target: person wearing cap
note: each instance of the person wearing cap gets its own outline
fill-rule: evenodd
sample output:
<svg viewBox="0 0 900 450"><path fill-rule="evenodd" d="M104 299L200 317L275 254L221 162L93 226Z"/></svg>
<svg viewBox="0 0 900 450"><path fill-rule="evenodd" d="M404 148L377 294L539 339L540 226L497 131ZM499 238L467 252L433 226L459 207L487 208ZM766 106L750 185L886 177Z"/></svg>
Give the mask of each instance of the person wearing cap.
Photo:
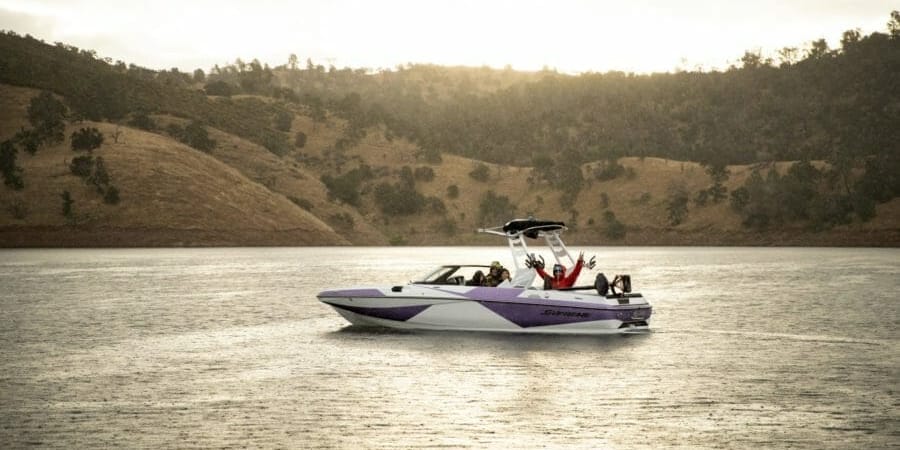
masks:
<svg viewBox="0 0 900 450"><path fill-rule="evenodd" d="M493 261L490 266L489 274L486 277L486 286L495 287L502 282L501 274L504 269L499 261Z"/></svg>
<svg viewBox="0 0 900 450"><path fill-rule="evenodd" d="M567 288L573 286L579 275L584 264L583 253L579 255L575 266L570 274L566 277L564 265L558 264L554 264L552 272L552 276L548 274L539 266L535 266L534 268L544 281L544 289L551 289Z"/></svg>

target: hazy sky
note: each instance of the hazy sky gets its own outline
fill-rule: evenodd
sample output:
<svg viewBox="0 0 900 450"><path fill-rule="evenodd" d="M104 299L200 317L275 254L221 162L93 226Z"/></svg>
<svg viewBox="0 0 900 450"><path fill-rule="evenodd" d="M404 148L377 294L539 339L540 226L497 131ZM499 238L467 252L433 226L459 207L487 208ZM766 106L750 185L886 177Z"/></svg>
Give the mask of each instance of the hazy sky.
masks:
<svg viewBox="0 0 900 450"><path fill-rule="evenodd" d="M816 38L826 38L832 46L837 45L843 31L858 28L865 34L885 30L891 10L900 10L900 0L589 0L515 1L475 0L446 1L414 0L258 0L248 1L226 0L0 0L0 28L52 42L58 41L97 51L99 55L154 69L178 68L185 71L254 58L274 66L284 64L291 53L324 65L343 67L391 68L407 62L500 67L507 65L523 70L537 70L546 65L564 72L623 70L639 72L670 71L679 68L725 68L748 50L759 50L771 55L784 46L803 46Z"/></svg>

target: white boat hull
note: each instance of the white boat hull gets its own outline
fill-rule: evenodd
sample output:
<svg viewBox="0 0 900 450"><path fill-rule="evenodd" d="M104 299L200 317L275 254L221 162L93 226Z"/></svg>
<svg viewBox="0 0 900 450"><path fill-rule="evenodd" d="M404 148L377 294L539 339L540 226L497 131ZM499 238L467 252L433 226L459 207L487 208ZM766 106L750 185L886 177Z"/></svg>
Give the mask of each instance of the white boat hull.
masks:
<svg viewBox="0 0 900 450"><path fill-rule="evenodd" d="M357 325L380 326L400 329L455 330L496 332L571 334L614 334L647 330L651 309L642 296L636 294L616 298L576 292L546 291L516 288L512 289L452 286L408 285L385 289L368 288L328 291L319 294L320 300L331 306L349 322Z"/></svg>

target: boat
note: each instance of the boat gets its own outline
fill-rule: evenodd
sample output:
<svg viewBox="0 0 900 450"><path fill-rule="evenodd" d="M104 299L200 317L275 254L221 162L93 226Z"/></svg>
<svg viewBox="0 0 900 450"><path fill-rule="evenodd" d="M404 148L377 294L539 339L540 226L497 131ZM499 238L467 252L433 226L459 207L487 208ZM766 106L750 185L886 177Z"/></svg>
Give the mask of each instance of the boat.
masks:
<svg viewBox="0 0 900 450"><path fill-rule="evenodd" d="M596 274L593 284L559 289L532 285L537 277L535 265L542 265L543 257L530 253L526 240L543 240L557 262L573 270L576 262L564 244L561 235L567 228L563 222L529 218L512 220L499 227L479 229L479 232L500 236L506 239L513 257L515 274L510 279L495 287L467 285L477 271L487 272L489 266L456 264L442 265L419 280L400 285L377 287L358 287L328 290L318 293L318 299L331 307L352 324L416 330L448 330L494 332L568 334L609 334L642 332L648 330L652 307L640 293L631 292L631 279L629 275L616 275L610 280L602 273ZM592 257L585 267L593 268L595 261Z"/></svg>

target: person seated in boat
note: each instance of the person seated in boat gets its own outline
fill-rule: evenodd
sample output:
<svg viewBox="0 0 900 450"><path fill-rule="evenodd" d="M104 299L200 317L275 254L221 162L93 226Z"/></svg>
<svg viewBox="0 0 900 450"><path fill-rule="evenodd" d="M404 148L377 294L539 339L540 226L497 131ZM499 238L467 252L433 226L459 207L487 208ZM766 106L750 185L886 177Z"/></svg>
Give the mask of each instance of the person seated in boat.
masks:
<svg viewBox="0 0 900 450"><path fill-rule="evenodd" d="M510 271L504 267L500 273L500 283L495 287L501 287L508 288L512 286L511 283L512 283Z"/></svg>
<svg viewBox="0 0 900 450"><path fill-rule="evenodd" d="M502 282L501 274L504 269L502 265L497 261L493 261L490 266L489 274L486 277L486 285L491 287L495 287Z"/></svg>
<svg viewBox="0 0 900 450"><path fill-rule="evenodd" d="M584 265L583 251L579 256L575 266L570 274L566 277L566 268L561 264L554 264L552 271L552 276L546 273L543 269L543 264L538 264L533 266L539 275L544 281L544 289L556 289L572 287L577 279Z"/></svg>
<svg viewBox="0 0 900 450"><path fill-rule="evenodd" d="M466 286L486 286L486 279L484 274L480 269L473 274L473 278L465 283Z"/></svg>

